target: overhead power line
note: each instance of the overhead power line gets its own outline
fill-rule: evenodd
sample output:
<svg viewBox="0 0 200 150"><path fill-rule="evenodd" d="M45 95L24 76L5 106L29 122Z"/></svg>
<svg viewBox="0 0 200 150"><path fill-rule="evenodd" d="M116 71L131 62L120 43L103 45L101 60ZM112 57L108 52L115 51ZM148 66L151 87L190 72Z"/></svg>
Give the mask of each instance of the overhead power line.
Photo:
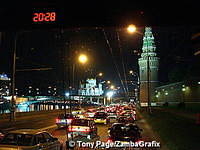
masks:
<svg viewBox="0 0 200 150"><path fill-rule="evenodd" d="M123 89L125 93L126 94L127 94L126 91L124 84L124 82L123 82L120 74L119 69L115 60L113 56L113 51L107 36L104 29L102 29L106 42L109 48L109 52L110 51L113 62L118 76L121 83Z"/></svg>

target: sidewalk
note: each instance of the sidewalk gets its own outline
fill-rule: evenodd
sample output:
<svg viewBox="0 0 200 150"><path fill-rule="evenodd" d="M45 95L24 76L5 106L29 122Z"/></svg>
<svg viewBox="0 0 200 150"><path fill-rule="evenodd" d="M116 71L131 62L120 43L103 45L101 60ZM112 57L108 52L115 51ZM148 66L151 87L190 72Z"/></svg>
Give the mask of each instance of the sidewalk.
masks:
<svg viewBox="0 0 200 150"><path fill-rule="evenodd" d="M158 135L154 132L149 124L146 120L139 111L138 113L137 111L137 120L136 124L142 129L143 129L142 133L142 137L144 141L155 141L160 142L161 148L154 148L144 149L147 150L169 150L162 141Z"/></svg>
<svg viewBox="0 0 200 150"><path fill-rule="evenodd" d="M163 111L174 114L178 116L183 117L189 119L196 120L197 118L197 114L193 113L189 113L179 110L166 108L164 109L160 108L156 108L158 109L162 111Z"/></svg>

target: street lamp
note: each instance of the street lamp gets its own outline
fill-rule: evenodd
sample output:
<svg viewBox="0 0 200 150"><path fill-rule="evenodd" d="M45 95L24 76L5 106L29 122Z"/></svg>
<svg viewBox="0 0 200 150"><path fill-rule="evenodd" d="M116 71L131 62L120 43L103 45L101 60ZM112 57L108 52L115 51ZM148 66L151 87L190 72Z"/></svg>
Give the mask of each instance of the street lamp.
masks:
<svg viewBox="0 0 200 150"><path fill-rule="evenodd" d="M137 84L136 84L138 88L138 89L140 89L140 81L138 73L132 70L130 70L129 73L130 74L134 76L137 76ZM137 95L138 93L137 98L137 103L138 101L139 91L141 90L139 90L138 90Z"/></svg>
<svg viewBox="0 0 200 150"><path fill-rule="evenodd" d="M97 75L99 76L103 76L103 73L101 72Z"/></svg>
<svg viewBox="0 0 200 150"><path fill-rule="evenodd" d="M88 59L88 57L84 54L80 54L78 58L79 62L83 64L87 63Z"/></svg>
<svg viewBox="0 0 200 150"><path fill-rule="evenodd" d="M110 84L112 82L108 80L107 83L108 84Z"/></svg>
<svg viewBox="0 0 200 150"><path fill-rule="evenodd" d="M111 85L110 88L111 89L113 90L115 87L114 85Z"/></svg>
<svg viewBox="0 0 200 150"><path fill-rule="evenodd" d="M111 104L112 95L113 96L114 95L114 91L109 91L109 93L108 91L106 95ZM107 103L108 105L108 102Z"/></svg>
<svg viewBox="0 0 200 150"><path fill-rule="evenodd" d="M80 54L78 57L78 62L83 65L87 63L88 61L88 56L85 54ZM75 62L73 65L73 86L74 84L74 76L75 66ZM81 107L81 103L79 99L80 108ZM79 98L80 100L80 97Z"/></svg>
<svg viewBox="0 0 200 150"><path fill-rule="evenodd" d="M127 27L127 32L132 34L132 33L136 32L136 26L132 24Z"/></svg>
<svg viewBox="0 0 200 150"><path fill-rule="evenodd" d="M130 70L129 73L132 74L133 74L133 70Z"/></svg>

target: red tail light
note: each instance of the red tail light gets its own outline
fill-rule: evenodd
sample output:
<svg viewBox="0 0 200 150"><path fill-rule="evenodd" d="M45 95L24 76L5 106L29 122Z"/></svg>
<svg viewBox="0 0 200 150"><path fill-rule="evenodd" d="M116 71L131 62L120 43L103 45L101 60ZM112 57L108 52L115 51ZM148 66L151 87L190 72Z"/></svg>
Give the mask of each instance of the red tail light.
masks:
<svg viewBox="0 0 200 150"><path fill-rule="evenodd" d="M144 140L140 140L136 141L136 143L144 142L142 141Z"/></svg>
<svg viewBox="0 0 200 150"><path fill-rule="evenodd" d="M89 127L72 127L74 126L70 127L69 125L68 130L70 132L90 132L91 131Z"/></svg>
<svg viewBox="0 0 200 150"><path fill-rule="evenodd" d="M107 143L112 143L114 141L110 138L108 138L107 141Z"/></svg>
<svg viewBox="0 0 200 150"><path fill-rule="evenodd" d="M60 122L59 121L59 119L56 119L56 123Z"/></svg>

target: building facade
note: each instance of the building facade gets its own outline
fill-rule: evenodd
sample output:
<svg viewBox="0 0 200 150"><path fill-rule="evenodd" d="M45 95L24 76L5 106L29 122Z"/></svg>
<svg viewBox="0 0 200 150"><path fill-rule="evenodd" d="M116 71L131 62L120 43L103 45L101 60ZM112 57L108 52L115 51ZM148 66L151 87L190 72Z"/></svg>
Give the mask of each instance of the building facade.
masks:
<svg viewBox="0 0 200 150"><path fill-rule="evenodd" d="M169 84L157 87L154 94L155 94L154 98L156 102L173 102L171 103L180 102L200 102L200 80L186 80L188 81L183 81Z"/></svg>
<svg viewBox="0 0 200 150"><path fill-rule="evenodd" d="M153 36L151 27L145 27L145 33L143 39L143 44L141 56L138 61L139 65L140 79L140 105L143 106L148 106L148 102L151 101L154 93L155 88L158 86L158 75L159 59L157 56L156 52L156 48L154 40L154 36Z"/></svg>
<svg viewBox="0 0 200 150"><path fill-rule="evenodd" d="M11 79L9 78L8 77L6 74L0 74L0 98L2 98L4 96L9 96L10 95L11 83Z"/></svg>
<svg viewBox="0 0 200 150"><path fill-rule="evenodd" d="M99 96L103 95L104 91L103 93L103 87L102 83L97 83L97 80L95 79L87 79L85 83L81 83L80 86L80 90L79 88L78 94L82 96Z"/></svg>

